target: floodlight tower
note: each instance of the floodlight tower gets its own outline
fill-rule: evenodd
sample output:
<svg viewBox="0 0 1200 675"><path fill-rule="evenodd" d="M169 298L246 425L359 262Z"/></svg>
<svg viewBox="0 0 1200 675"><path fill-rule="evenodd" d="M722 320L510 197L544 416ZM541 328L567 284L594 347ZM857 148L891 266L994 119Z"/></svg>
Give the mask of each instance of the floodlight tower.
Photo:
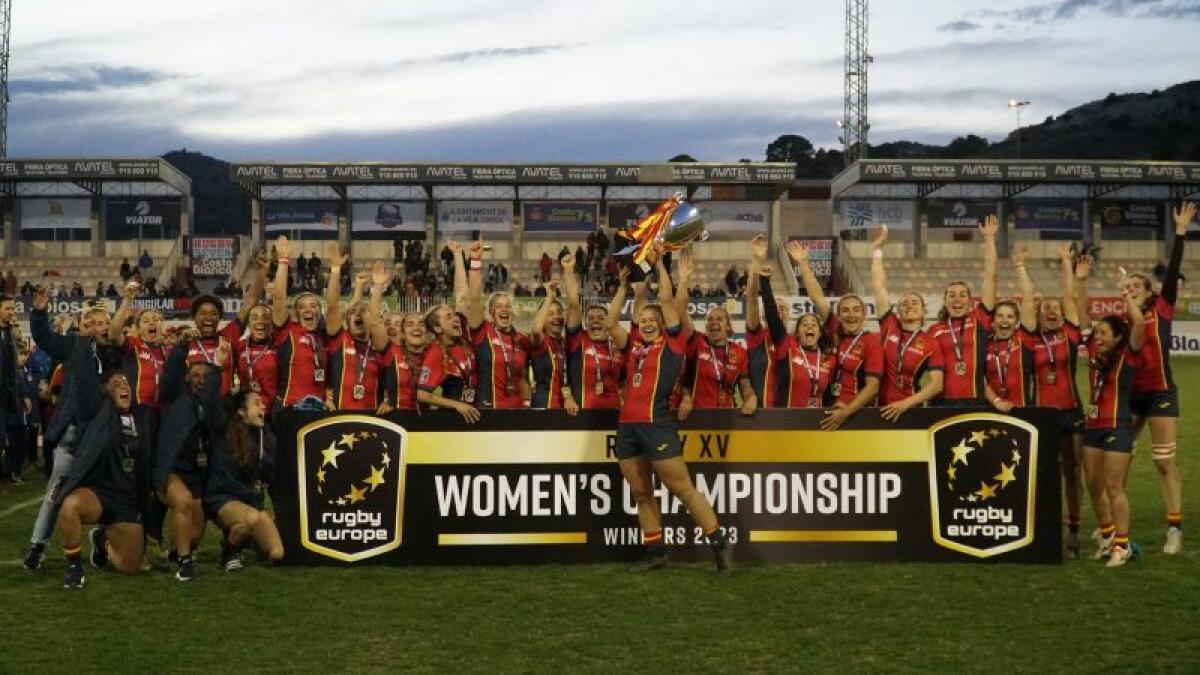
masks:
<svg viewBox="0 0 1200 675"><path fill-rule="evenodd" d="M7 132L9 96L8 89L10 38L11 14L11 0L0 0L0 157L7 157Z"/></svg>
<svg viewBox="0 0 1200 675"><path fill-rule="evenodd" d="M869 123L868 118L868 66L873 61L868 52L868 0L846 0L844 72L844 102L843 117L840 125L842 134L843 154L846 166L867 156Z"/></svg>

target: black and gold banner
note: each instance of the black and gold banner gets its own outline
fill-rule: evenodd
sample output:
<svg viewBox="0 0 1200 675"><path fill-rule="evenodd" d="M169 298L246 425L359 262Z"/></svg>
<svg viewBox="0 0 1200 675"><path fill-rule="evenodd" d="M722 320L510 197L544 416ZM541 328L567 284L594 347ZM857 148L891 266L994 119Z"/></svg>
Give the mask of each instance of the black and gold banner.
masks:
<svg viewBox="0 0 1200 675"><path fill-rule="evenodd" d="M1057 413L1042 409L1019 410L1013 415L946 409L911 410L897 425L882 420L874 410L863 411L839 432L816 431L821 411L765 410L748 419L733 411L696 411L679 431L695 485L711 501L740 561L843 560L1061 562ZM282 413L276 421L280 456L272 495L288 563L470 564L614 561L635 559L642 551L636 509L614 456L616 412L588 411L573 419L558 411L486 411L479 424L467 429L456 412L375 416L332 413ZM710 556L705 539L675 497L656 484L665 538L675 560L703 560Z"/></svg>

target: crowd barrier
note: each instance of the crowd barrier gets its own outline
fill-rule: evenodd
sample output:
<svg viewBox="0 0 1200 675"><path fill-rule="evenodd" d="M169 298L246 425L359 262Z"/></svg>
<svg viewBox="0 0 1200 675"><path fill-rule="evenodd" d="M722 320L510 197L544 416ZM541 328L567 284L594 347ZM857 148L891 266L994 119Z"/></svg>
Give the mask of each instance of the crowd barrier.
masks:
<svg viewBox="0 0 1200 675"><path fill-rule="evenodd" d="M685 456L697 488L711 500L741 562L850 560L1062 562L1057 413L1047 409L1019 409L1011 415L933 408L909 411L897 425L881 419L875 410L863 410L838 432L817 431L822 411L763 410L751 418L732 411L696 411L680 429ZM285 564L469 564L627 561L642 552L635 505L614 458L616 411L585 411L573 419L560 411L485 411L481 422L468 429L454 411L379 416L338 413L284 412L277 418L279 460L272 498L286 550ZM665 538L676 560L705 560L710 556L705 540L675 498L656 484Z"/></svg>

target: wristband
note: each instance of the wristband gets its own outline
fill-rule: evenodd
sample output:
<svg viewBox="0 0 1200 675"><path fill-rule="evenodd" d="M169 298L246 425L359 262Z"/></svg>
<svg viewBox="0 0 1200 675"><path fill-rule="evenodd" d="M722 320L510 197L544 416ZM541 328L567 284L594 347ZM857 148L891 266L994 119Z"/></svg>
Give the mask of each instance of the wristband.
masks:
<svg viewBox="0 0 1200 675"><path fill-rule="evenodd" d="M279 257L277 260L277 264L287 265L290 263L290 259L286 257Z"/></svg>
<svg viewBox="0 0 1200 675"><path fill-rule="evenodd" d="M481 259L477 258L471 258L470 265L469 269L474 270L482 270L482 264Z"/></svg>
<svg viewBox="0 0 1200 675"><path fill-rule="evenodd" d="M872 252L872 258L878 260L883 260L883 251L880 249L874 249Z"/></svg>

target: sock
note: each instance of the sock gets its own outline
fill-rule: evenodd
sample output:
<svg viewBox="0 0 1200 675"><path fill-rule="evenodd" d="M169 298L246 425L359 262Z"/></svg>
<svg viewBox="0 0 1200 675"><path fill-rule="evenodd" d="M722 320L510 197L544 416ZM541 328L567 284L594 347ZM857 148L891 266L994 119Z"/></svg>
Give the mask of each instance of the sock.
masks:
<svg viewBox="0 0 1200 675"><path fill-rule="evenodd" d="M661 530L653 532L643 532L643 540L646 551L648 555L655 556L665 554L667 551L663 538Z"/></svg>
<svg viewBox="0 0 1200 675"><path fill-rule="evenodd" d="M711 546L715 549L719 549L725 546L727 540L724 532L719 526L711 532L705 534L709 540Z"/></svg>
<svg viewBox="0 0 1200 675"><path fill-rule="evenodd" d="M1114 548L1128 548L1129 544L1128 532L1116 532L1113 544Z"/></svg>
<svg viewBox="0 0 1200 675"><path fill-rule="evenodd" d="M73 546L63 546L63 550L64 556L69 563L80 562L82 547L79 543Z"/></svg>
<svg viewBox="0 0 1200 675"><path fill-rule="evenodd" d="M1107 538L1113 535L1115 531L1115 523L1102 523L1100 526L1100 531L1103 537Z"/></svg>
<svg viewBox="0 0 1200 675"><path fill-rule="evenodd" d="M1182 529L1182 513L1178 512L1167 513L1167 526Z"/></svg>
<svg viewBox="0 0 1200 675"><path fill-rule="evenodd" d="M1071 533L1078 533L1080 526L1080 518L1078 515L1068 516L1068 528Z"/></svg>

